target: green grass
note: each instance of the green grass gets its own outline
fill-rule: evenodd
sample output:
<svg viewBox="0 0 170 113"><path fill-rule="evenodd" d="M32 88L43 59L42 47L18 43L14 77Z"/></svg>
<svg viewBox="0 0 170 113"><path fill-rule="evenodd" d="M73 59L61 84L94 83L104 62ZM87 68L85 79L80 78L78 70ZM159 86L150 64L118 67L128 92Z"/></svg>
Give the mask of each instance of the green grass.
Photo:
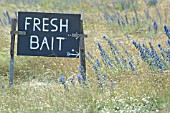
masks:
<svg viewBox="0 0 170 113"><path fill-rule="evenodd" d="M107 21L104 17L104 11L107 11L111 15L118 12L122 15L128 14L128 18L135 17L132 6L125 10L121 8L121 4L117 4L116 6L112 5L112 1L104 0L105 1L99 0L73 0L73 2L68 4L69 0L59 1L61 0L45 0L40 4L39 2L31 4L25 3L19 3L17 4L12 2L8 3L3 0L0 3L1 7L0 8L1 11L0 18L6 20L2 12L7 10L12 17L15 17L14 11L30 11L70 13L81 13L84 21L84 33L89 35L85 40L86 51L90 51L95 58L99 58L101 60L100 52L97 48L97 43L100 42L102 46L108 53L111 57L111 52L107 43L101 38L105 35L114 42L118 46L117 41L119 40L124 44L124 48L118 47L122 53L126 48L132 55L135 62L135 69L137 67L138 75L129 69L125 70L118 68L118 71L105 67L103 63L100 69L100 74L106 73L108 81L103 87L98 87L98 81L91 64L87 61L87 85L79 84L76 76L80 73L78 69L79 59L52 58L44 57L30 57L16 56L16 48L15 51L15 68L14 85L11 89L9 86L9 62L10 56L9 52L10 44L10 25L4 26L0 25L0 85L5 83L5 88L0 88L0 113L20 113L57 113L55 112L64 113L91 113L95 112L104 113L108 112L112 113L116 112L129 113L137 112L142 113L153 113L158 112L163 113L170 112L170 71L168 70L161 71L150 68L145 62L141 61L139 54L130 41L135 40L142 43L142 38L146 38L146 43L148 46L149 36L153 36L153 44L154 48L157 48L157 44L161 43L163 47L167 47L164 42L167 38L163 30L163 24L170 25L169 15L166 21L164 14L164 10L166 9L170 10L170 7L167 6L168 0L165 0L154 6L149 7L144 4L143 0L138 0L138 4L135 3L140 21L145 16L143 10L148 9L151 16L156 22L157 20L159 27L156 35L151 28L151 33L148 33L148 26L152 27L154 21L150 20L146 21L146 24L134 25L136 26L131 25L125 26L120 28L116 22ZM67 89L59 82L59 75L65 75L67 80ZM159 23L159 19L156 13L156 8L160 9L163 20L162 24ZM74 76L76 78L76 82L74 85L69 82L69 78ZM110 79L114 79L115 87L110 89L111 84ZM127 41L126 34L129 34L131 40ZM95 3L101 5L99 9ZM53 5L57 3L57 6Z"/></svg>

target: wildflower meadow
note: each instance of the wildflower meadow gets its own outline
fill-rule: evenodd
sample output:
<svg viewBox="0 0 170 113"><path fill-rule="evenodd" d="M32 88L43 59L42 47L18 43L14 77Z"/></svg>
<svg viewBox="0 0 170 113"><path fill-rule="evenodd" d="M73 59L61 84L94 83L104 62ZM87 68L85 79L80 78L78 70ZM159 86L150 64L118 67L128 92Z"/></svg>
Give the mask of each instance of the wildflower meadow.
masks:
<svg viewBox="0 0 170 113"><path fill-rule="evenodd" d="M0 3L0 83L0 113L169 113L170 111L170 4L169 0L1 0ZM17 56L17 35L15 40L14 63L14 83L11 87L9 84L10 50L10 46L11 36L10 38L11 22L12 18L16 18L18 24L18 11L31 12L58 13L75 14L81 14L81 18L83 21L84 34L87 34L87 38L84 38L85 44L85 50L86 72L80 64L80 60L78 58L74 58L27 56Z"/></svg>

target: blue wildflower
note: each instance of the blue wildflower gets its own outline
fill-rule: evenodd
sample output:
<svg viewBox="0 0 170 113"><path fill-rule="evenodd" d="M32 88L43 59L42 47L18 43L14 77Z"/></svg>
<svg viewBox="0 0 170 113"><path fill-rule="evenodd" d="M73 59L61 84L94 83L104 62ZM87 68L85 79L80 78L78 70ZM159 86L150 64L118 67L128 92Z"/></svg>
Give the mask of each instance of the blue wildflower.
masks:
<svg viewBox="0 0 170 113"><path fill-rule="evenodd" d="M98 58L96 58L96 62L99 68L100 66L101 68L101 66L100 62Z"/></svg>
<svg viewBox="0 0 170 113"><path fill-rule="evenodd" d="M150 38L150 42L152 42L152 37L150 35L149 40Z"/></svg>
<svg viewBox="0 0 170 113"><path fill-rule="evenodd" d="M165 33L168 33L169 31L168 27L165 25L164 24L164 29Z"/></svg>
<svg viewBox="0 0 170 113"><path fill-rule="evenodd" d="M163 65L160 61L159 66L159 68L162 69L163 67Z"/></svg>
<svg viewBox="0 0 170 113"><path fill-rule="evenodd" d="M118 39L118 43L121 47L122 46L122 42L119 40Z"/></svg>
<svg viewBox="0 0 170 113"><path fill-rule="evenodd" d="M169 38L166 42L167 46L170 46L170 40Z"/></svg>
<svg viewBox="0 0 170 113"><path fill-rule="evenodd" d="M82 76L83 75L84 78L85 76L85 71L83 66L79 65L79 69Z"/></svg>
<svg viewBox="0 0 170 113"><path fill-rule="evenodd" d="M137 11L135 7L134 8L134 4L133 7L136 19L137 24L139 24L139 20Z"/></svg>
<svg viewBox="0 0 170 113"><path fill-rule="evenodd" d="M127 68L126 59L125 60L124 56L122 56L122 65L126 68Z"/></svg>
<svg viewBox="0 0 170 113"><path fill-rule="evenodd" d="M158 45L159 49L161 46L159 43Z"/></svg>
<svg viewBox="0 0 170 113"><path fill-rule="evenodd" d="M170 50L166 50L168 51L166 52L169 57L170 55Z"/></svg>
<svg viewBox="0 0 170 113"><path fill-rule="evenodd" d="M150 19L149 11L148 10L144 10L145 15L148 21L149 17Z"/></svg>
<svg viewBox="0 0 170 113"><path fill-rule="evenodd" d="M8 24L12 23L11 22L11 18L7 10L5 13L5 14L8 20Z"/></svg>
<svg viewBox="0 0 170 113"><path fill-rule="evenodd" d="M119 26L121 27L120 21L118 17L117 21Z"/></svg>
<svg viewBox="0 0 170 113"><path fill-rule="evenodd" d="M83 77L81 75L77 75L78 80L83 80Z"/></svg>
<svg viewBox="0 0 170 113"><path fill-rule="evenodd" d="M146 55L142 52L140 52L140 55L143 60L144 60L145 56Z"/></svg>
<svg viewBox="0 0 170 113"><path fill-rule="evenodd" d="M160 45L162 44L158 44L159 49L162 50L163 50L162 46Z"/></svg>
<svg viewBox="0 0 170 113"><path fill-rule="evenodd" d="M130 67L132 71L135 71L135 69L132 63L133 62L129 62Z"/></svg>
<svg viewBox="0 0 170 113"><path fill-rule="evenodd" d="M102 51L102 47L100 43L98 43L98 48L101 52Z"/></svg>
<svg viewBox="0 0 170 113"><path fill-rule="evenodd" d="M130 40L130 36L127 34L126 36L128 40Z"/></svg>
<svg viewBox="0 0 170 113"><path fill-rule="evenodd" d="M98 67L94 65L93 64L93 69L96 70L98 70Z"/></svg>
<svg viewBox="0 0 170 113"><path fill-rule="evenodd" d="M120 63L119 59L115 56L115 59L118 64L120 64Z"/></svg>
<svg viewBox="0 0 170 113"><path fill-rule="evenodd" d="M112 68L113 66L111 62L112 61L107 60L109 61L107 62L110 67Z"/></svg>
<svg viewBox="0 0 170 113"><path fill-rule="evenodd" d="M63 74L62 76L61 74L60 79L59 81L63 84L67 83L66 82L65 76Z"/></svg>
<svg viewBox="0 0 170 113"><path fill-rule="evenodd" d="M164 29L165 33L168 37L170 40L170 33L169 28L165 25L164 24Z"/></svg>
<svg viewBox="0 0 170 113"><path fill-rule="evenodd" d="M162 19L159 9L157 7L156 11L158 16L160 20L160 23L162 23ZM156 0L156 1L157 1L158 0Z"/></svg>
<svg viewBox="0 0 170 113"><path fill-rule="evenodd" d="M157 5L158 1L159 0L148 0L150 1L146 4L149 6L153 6Z"/></svg>
<svg viewBox="0 0 170 113"><path fill-rule="evenodd" d="M167 40L169 41L167 41L170 46L170 39Z"/></svg>
<svg viewBox="0 0 170 113"><path fill-rule="evenodd" d="M132 43L136 48L137 46L137 45L135 41L133 39Z"/></svg>
<svg viewBox="0 0 170 113"><path fill-rule="evenodd" d="M75 82L74 77L72 77L71 79L70 77L70 81L73 85Z"/></svg>
<svg viewBox="0 0 170 113"><path fill-rule="evenodd" d="M106 74L102 74L103 79L103 83L101 83L101 86L105 86L107 82Z"/></svg>
<svg viewBox="0 0 170 113"><path fill-rule="evenodd" d="M89 58L94 59L94 56L88 51L87 54L91 57Z"/></svg>
<svg viewBox="0 0 170 113"><path fill-rule="evenodd" d="M78 77L76 78L81 79L81 76L79 75L76 76Z"/></svg>
<svg viewBox="0 0 170 113"><path fill-rule="evenodd" d="M161 52L160 53L164 59L166 59L164 54L165 53Z"/></svg>
<svg viewBox="0 0 170 113"><path fill-rule="evenodd" d="M83 76L79 75L77 75L78 82L81 84L82 83L86 85L85 80L85 78Z"/></svg>
<svg viewBox="0 0 170 113"><path fill-rule="evenodd" d="M106 74L102 74L102 77L105 78L106 76Z"/></svg>
<svg viewBox="0 0 170 113"><path fill-rule="evenodd" d="M149 25L148 30L149 33L151 30Z"/></svg>
<svg viewBox="0 0 170 113"><path fill-rule="evenodd" d="M137 48L140 49L141 47L140 43L137 43Z"/></svg>
<svg viewBox="0 0 170 113"><path fill-rule="evenodd" d="M5 84L3 84L1 85L2 89L5 89Z"/></svg>
<svg viewBox="0 0 170 113"><path fill-rule="evenodd" d="M125 16L126 24L129 24L127 14Z"/></svg>
<svg viewBox="0 0 170 113"><path fill-rule="evenodd" d="M114 82L115 81L111 79L110 81L111 83L110 89L111 87L111 89L115 87L116 86Z"/></svg>
<svg viewBox="0 0 170 113"><path fill-rule="evenodd" d="M126 52L124 53L129 54L127 50L124 51Z"/></svg>

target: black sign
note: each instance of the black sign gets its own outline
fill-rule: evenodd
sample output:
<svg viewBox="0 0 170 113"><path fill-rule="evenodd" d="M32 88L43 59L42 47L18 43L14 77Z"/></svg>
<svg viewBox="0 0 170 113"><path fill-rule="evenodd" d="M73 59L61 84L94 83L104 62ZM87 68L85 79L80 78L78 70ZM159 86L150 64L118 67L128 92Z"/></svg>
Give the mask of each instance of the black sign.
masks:
<svg viewBox="0 0 170 113"><path fill-rule="evenodd" d="M17 55L32 56L41 56L62 57L79 57L79 37L73 37L73 34L80 34L80 28L81 26L80 21L81 15L79 14L68 14L50 13L30 12L18 12L18 31L25 31L27 35L18 35Z"/></svg>

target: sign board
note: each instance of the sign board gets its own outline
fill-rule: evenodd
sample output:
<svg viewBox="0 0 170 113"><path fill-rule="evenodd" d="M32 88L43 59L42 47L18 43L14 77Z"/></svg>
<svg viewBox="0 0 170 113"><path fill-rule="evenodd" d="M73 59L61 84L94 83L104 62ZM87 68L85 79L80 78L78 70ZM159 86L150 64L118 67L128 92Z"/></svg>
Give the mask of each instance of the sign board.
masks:
<svg viewBox="0 0 170 113"><path fill-rule="evenodd" d="M81 16L80 14L70 14L50 13L30 12L18 12L18 31L25 31L27 35L18 35L17 51L17 55L32 56L40 56L61 57L74 57L78 58L79 56L79 44L80 38L78 37L73 37L73 34L80 34L81 32L81 24L80 20Z"/></svg>

